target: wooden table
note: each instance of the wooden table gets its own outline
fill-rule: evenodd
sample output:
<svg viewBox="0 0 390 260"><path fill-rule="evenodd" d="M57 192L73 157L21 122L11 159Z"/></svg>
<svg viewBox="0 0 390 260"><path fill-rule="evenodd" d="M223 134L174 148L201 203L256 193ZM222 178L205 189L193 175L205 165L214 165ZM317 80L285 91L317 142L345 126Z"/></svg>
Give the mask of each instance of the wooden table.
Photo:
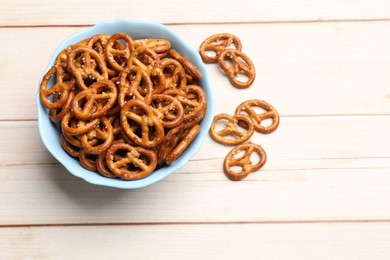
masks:
<svg viewBox="0 0 390 260"><path fill-rule="evenodd" d="M177 0L121 1L27 1L2 1L0 9L0 79L1 83L0 136L0 259L11 259L173 259L390 259L390 2L383 0L342 1L279 1L246 0L233 2L223 0L211 1L201 0L185 2ZM243 90L234 89L215 65L207 65L216 95L216 113L231 113L239 103L250 98L262 99L275 106L282 116L278 130L269 135L256 134L252 139L266 150L269 159L264 167L240 182L229 181L222 172L222 161L230 148L216 143L208 136L196 156L181 170L156 184L138 190L122 190L92 185L69 174L48 152L42 144L38 132L35 99L39 81L54 50L63 39L100 21L115 18L143 19L163 23L177 32L196 49L205 38L215 33L228 32L237 35L242 40L244 52L252 58L258 72L253 87Z"/></svg>

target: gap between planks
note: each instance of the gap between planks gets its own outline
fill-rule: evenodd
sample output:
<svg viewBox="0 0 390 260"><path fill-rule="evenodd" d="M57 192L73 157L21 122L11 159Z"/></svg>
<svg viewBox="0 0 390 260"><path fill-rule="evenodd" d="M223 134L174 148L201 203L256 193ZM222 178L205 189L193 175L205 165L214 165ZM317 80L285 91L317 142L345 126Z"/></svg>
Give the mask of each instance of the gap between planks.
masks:
<svg viewBox="0 0 390 260"><path fill-rule="evenodd" d="M291 114L287 115L280 115L280 119L287 118L341 118L343 117L348 118L357 118L362 117L360 118L386 117L390 117L390 113L385 113L381 114L375 113L377 114L309 114L295 115ZM36 122L39 120L36 118L24 118L26 119L20 118L14 118L16 119L10 118L0 118L0 123L3 122Z"/></svg>
<svg viewBox="0 0 390 260"><path fill-rule="evenodd" d="M339 23L352 22L356 23L375 22L390 22L390 18L370 18L366 19L318 19L296 20L286 20L264 21L254 21L232 22L225 21L217 22L167 22L162 24L170 26L198 25L233 25L264 24L294 24L317 23ZM76 24L78 25L70 24L54 24L50 25L40 24L34 25L0 25L0 29L4 29L11 28L9 29L20 28L63 28L72 27L76 28L83 27L90 27L95 24Z"/></svg>
<svg viewBox="0 0 390 260"><path fill-rule="evenodd" d="M184 222L134 222L96 223L62 223L40 224L10 224L0 225L0 229L7 228L17 228L36 227L40 228L51 227L68 227L91 226L159 226L168 226L191 225L254 225L295 225L300 224L298 225L306 224L304 225L319 224L340 224L373 223L386 223L390 224L390 219L362 219L340 220L328 220L278 220L274 221L270 220L260 221L221 221L199 222Z"/></svg>

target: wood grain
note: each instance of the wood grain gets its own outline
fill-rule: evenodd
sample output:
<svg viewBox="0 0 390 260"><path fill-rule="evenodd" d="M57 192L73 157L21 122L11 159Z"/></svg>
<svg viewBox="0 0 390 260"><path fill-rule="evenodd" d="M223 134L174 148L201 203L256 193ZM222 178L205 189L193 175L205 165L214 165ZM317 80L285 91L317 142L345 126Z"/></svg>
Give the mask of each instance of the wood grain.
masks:
<svg viewBox="0 0 390 260"><path fill-rule="evenodd" d="M157 0L143 1L131 1L119 0L97 3L91 0L78 1L70 0L63 2L54 1L49 4L44 0L39 0L34 2L23 0L17 0L10 4L3 5L0 11L0 25L6 26L47 25L89 25L94 24L102 20L126 17L126 18L156 21L164 23L225 23L234 22L238 23L257 22L309 21L338 20L348 20L385 19L390 17L390 5L388 1L378 0L347 1L325 0L306 1L300 0L287 1L281 0L270 1L260 0L243 0L236 2L220 0L210 1L204 0L190 1L168 0L163 3Z"/></svg>
<svg viewBox="0 0 390 260"><path fill-rule="evenodd" d="M10 228L0 229L0 257L4 259L20 259L24 258L45 259L67 259L77 257L88 259L126 258L139 259L149 259L155 252L159 259L263 259L353 259L360 260L371 259L386 260L390 252L388 245L390 241L390 223L332 223L328 224L316 223L314 224L244 224L180 225L144 225L128 226L42 227Z"/></svg>

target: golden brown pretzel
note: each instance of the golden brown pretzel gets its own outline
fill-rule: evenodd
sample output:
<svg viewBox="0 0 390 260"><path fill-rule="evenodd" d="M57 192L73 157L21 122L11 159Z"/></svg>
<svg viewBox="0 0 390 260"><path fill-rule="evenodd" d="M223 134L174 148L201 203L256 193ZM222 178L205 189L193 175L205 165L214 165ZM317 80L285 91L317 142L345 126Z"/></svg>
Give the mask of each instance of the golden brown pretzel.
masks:
<svg viewBox="0 0 390 260"><path fill-rule="evenodd" d="M134 45L136 49L137 48L143 46L144 46L151 49L156 53L159 54L163 54L169 51L169 50L171 46L170 41L163 39L150 38L147 38L143 39L138 39L134 41Z"/></svg>
<svg viewBox="0 0 390 260"><path fill-rule="evenodd" d="M184 118L184 109L180 101L176 98L169 95L163 94L154 94L152 97L151 107L154 113L164 128L167 129L173 128L177 126L183 122Z"/></svg>
<svg viewBox="0 0 390 260"><path fill-rule="evenodd" d="M165 163L169 165L170 164L178 158L184 151L194 139L199 132L200 130L200 126L198 125L194 125L193 127L189 129L187 133L186 132L182 138L179 142L166 157L165 159Z"/></svg>
<svg viewBox="0 0 390 260"><path fill-rule="evenodd" d="M52 66L49 70L43 77L40 86L40 98L41 104L45 107L49 109L57 109L61 107L66 102L71 86L65 83L57 82L48 88L49 82L51 78L55 75L57 70L55 66ZM51 99L54 95L56 98Z"/></svg>
<svg viewBox="0 0 390 260"><path fill-rule="evenodd" d="M169 130L164 137L163 141L162 142L158 147L158 153L157 151L158 159L158 164L164 164L165 160L168 155L178 143L182 137L183 125L184 124L181 124L176 127Z"/></svg>
<svg viewBox="0 0 390 260"><path fill-rule="evenodd" d="M74 45L70 50L67 57L67 66L76 79L77 84L79 88L83 90L88 88L86 81L89 80L92 82L98 81L104 79L108 79L108 73L106 64L101 55L91 48L85 45ZM81 59L81 64L76 64L76 59Z"/></svg>
<svg viewBox="0 0 390 260"><path fill-rule="evenodd" d="M128 34L122 33L117 33L112 35L107 42L106 46L105 55L107 61L114 70L121 72L123 68L127 65L127 62L131 54L134 49L134 42L132 38ZM121 40L125 42L125 44L121 44Z"/></svg>
<svg viewBox="0 0 390 260"><path fill-rule="evenodd" d="M62 83L66 82L67 83L71 83L72 85L70 89L73 89L76 83L76 80L71 72L68 71L67 64L67 58L69 50L68 49L64 49L58 54L54 63L54 65L56 68L56 82L58 83Z"/></svg>
<svg viewBox="0 0 390 260"><path fill-rule="evenodd" d="M251 117L256 131L266 134L270 133L276 130L280 122L279 115L276 109L271 105L264 101L253 99L255 100L249 100L242 103L238 106L235 113L238 114L247 114ZM264 120L269 119L273 120L270 125L264 126L261 125ZM255 107L259 107L265 111L261 113L256 112ZM241 124L242 127L246 128L246 124Z"/></svg>
<svg viewBox="0 0 390 260"><path fill-rule="evenodd" d="M240 144L232 149L225 158L223 166L225 174L230 180L236 181L241 180L246 177L250 173L259 169L265 164L266 160L266 154L260 145L249 142L250 143L246 143ZM259 161L255 164L251 161L251 156L253 152L257 153L259 157ZM240 167L241 171L238 172L233 170L232 167Z"/></svg>
<svg viewBox="0 0 390 260"><path fill-rule="evenodd" d="M204 106L197 115L196 117L188 119L183 122L184 128L185 129L187 129L193 127L195 125L200 123L200 122L204 117L207 111L207 104L206 102Z"/></svg>
<svg viewBox="0 0 390 260"><path fill-rule="evenodd" d="M165 58L161 60L161 68L165 76L165 89L171 89L171 88L175 89L185 87L187 84L187 80L185 71L183 67L180 63L180 62L174 59L170 58Z"/></svg>
<svg viewBox="0 0 390 260"><path fill-rule="evenodd" d="M202 75L200 71L196 68L194 64L193 64L187 59L181 56L179 52L178 52L174 49L170 49L168 54L175 59L178 60L183 67L189 75L195 79L193 80L199 81L202 77Z"/></svg>
<svg viewBox="0 0 390 260"><path fill-rule="evenodd" d="M96 162L96 167L98 172L103 176L109 178L117 178L119 177L112 173L112 171L108 168L107 164L106 159L107 150L98 155Z"/></svg>
<svg viewBox="0 0 390 260"><path fill-rule="evenodd" d="M165 90L166 82L165 76L162 70L161 66L155 66L150 72L150 76L149 74L152 83L153 89L153 94L160 94Z"/></svg>
<svg viewBox="0 0 390 260"><path fill-rule="evenodd" d="M109 121L106 117L101 117L99 125L89 132L80 136L82 146L88 153L93 154L98 154L108 149L111 145L114 139L113 131L113 127Z"/></svg>
<svg viewBox="0 0 390 260"><path fill-rule="evenodd" d="M62 134L60 139L61 145L66 152L71 156L75 158L78 158L79 156L79 152L80 148L76 146L75 146L67 140L63 134Z"/></svg>
<svg viewBox="0 0 390 260"><path fill-rule="evenodd" d="M254 126L252 121L248 115L238 114L233 116L223 113L222 113L215 116L214 117L212 124L210 128L210 134L213 139L218 142L225 145L236 145L244 142L248 140L252 135L254 131ZM238 128L239 121L244 121L247 126L248 124L248 129L243 131ZM221 130L217 130L217 122L221 121L226 123Z"/></svg>
<svg viewBox="0 0 390 260"><path fill-rule="evenodd" d="M256 75L255 68L251 60L247 55L240 51L231 49L227 49L221 53L218 58L218 63L220 67L227 75L231 83L236 87L241 89L249 87L253 82ZM243 81L238 78L240 74L244 74L247 78Z"/></svg>
<svg viewBox="0 0 390 260"><path fill-rule="evenodd" d="M242 50L242 45L240 40L237 36L227 33L220 33L211 36L205 39L202 43L199 50L200 55L202 59L205 63L213 63L217 62L218 58L223 51L229 48L229 49L233 48L240 51ZM216 54L214 56L210 56L207 54L211 52L213 52ZM234 47L230 46L234 43Z"/></svg>
<svg viewBox="0 0 390 260"><path fill-rule="evenodd" d="M141 67L142 69L146 71L148 75L149 75L153 68L161 66L160 65L160 59L158 56L158 54L151 49L146 47L147 46L140 46L133 51L130 56L127 63L130 65L133 65Z"/></svg>
<svg viewBox="0 0 390 260"><path fill-rule="evenodd" d="M114 77L117 76L118 72L112 69L111 69L109 64L107 64L106 59L105 52L106 54L106 46L108 41L111 36L112 35L106 34L97 34L95 35L94 35L86 41L86 45L91 48L93 49L100 54L107 65L107 70L110 77Z"/></svg>
<svg viewBox="0 0 390 260"><path fill-rule="evenodd" d="M79 159L81 166L88 170L96 172L97 170L96 161L98 156L95 154L91 154L87 153L84 149L81 149L79 152Z"/></svg>
<svg viewBox="0 0 390 260"><path fill-rule="evenodd" d="M61 121L61 127L63 132L69 135L81 135L91 131L93 129L98 125L100 121L98 118L91 120L83 121L85 120L80 120L74 117L74 116L71 112L67 112L64 116Z"/></svg>
<svg viewBox="0 0 390 260"><path fill-rule="evenodd" d="M75 93L74 91L70 91L67 98L66 102L59 108L55 109L51 109L49 113L49 116L52 122L56 123L61 121L65 114L69 112L71 108L71 104L75 95ZM57 98L60 98L61 95L57 93L56 93L53 100L56 101Z"/></svg>
<svg viewBox="0 0 390 260"><path fill-rule="evenodd" d="M105 79L96 82L92 84L89 88L82 91L77 94L74 98L72 104L72 111L75 116L79 119L84 120L89 120L101 117L105 115L113 106L117 98L117 89L114 83L111 80Z"/></svg>
<svg viewBox="0 0 390 260"><path fill-rule="evenodd" d="M157 155L153 150L131 145L125 143L117 142L110 147L107 151L106 160L107 165L112 172L119 177L126 180L135 180L143 178L147 176L154 171L157 165Z"/></svg>
<svg viewBox="0 0 390 260"><path fill-rule="evenodd" d="M145 70L138 66L130 65L123 69L120 75L120 82L119 87L120 89L118 99L118 103L123 107L127 100L135 98L138 99L143 100L145 103L150 104L153 91L153 86L151 81L148 75Z"/></svg>
<svg viewBox="0 0 390 260"><path fill-rule="evenodd" d="M187 85L180 89L168 89L162 93L173 96L177 98L182 104L185 110L184 121L192 120L198 116L206 106L206 95L204 91L200 86L196 85Z"/></svg>
<svg viewBox="0 0 390 260"><path fill-rule="evenodd" d="M128 101L127 101L121 110L120 118L122 127L127 137L138 145L143 147L150 148L154 147L161 143L164 137L164 129L159 121L148 104L143 101L139 99L133 99ZM134 131L133 125L135 124L138 131Z"/></svg>

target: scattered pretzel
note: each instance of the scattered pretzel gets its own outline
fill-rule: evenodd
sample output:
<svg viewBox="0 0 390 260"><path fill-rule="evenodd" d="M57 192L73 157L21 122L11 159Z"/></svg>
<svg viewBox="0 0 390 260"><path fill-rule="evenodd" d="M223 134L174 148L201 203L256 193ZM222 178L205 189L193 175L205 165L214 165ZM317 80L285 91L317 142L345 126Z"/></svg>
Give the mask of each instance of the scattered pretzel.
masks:
<svg viewBox="0 0 390 260"><path fill-rule="evenodd" d="M254 126L252 121L249 116L242 114L232 116L224 113L215 115L210 129L210 134L213 139L218 142L225 145L236 145L246 141L251 137L254 131ZM216 126L218 121L225 121L226 123L225 128L222 129L217 131ZM247 131L241 131L238 127L240 121L244 121L246 125L248 125Z"/></svg>
<svg viewBox="0 0 390 260"><path fill-rule="evenodd" d="M218 58L218 63L222 70L227 74L229 79L233 86L241 89L249 87L253 82L255 78L256 74L254 66L252 62L249 57L242 52L235 50L227 49L222 52ZM238 76L242 74L247 77L246 81L241 81Z"/></svg>
<svg viewBox="0 0 390 260"><path fill-rule="evenodd" d="M123 33L110 34L97 34L67 47L58 54L53 65L42 78L39 91L41 104L48 110L51 121L59 126L61 130L60 141L63 148L69 155L79 160L81 166L91 171L95 171L108 178L120 178L126 180L136 180L150 175L155 169L174 162L198 134L200 128L199 124L205 115L207 106L205 91L196 83L203 77L190 61L171 48L171 43L164 39L133 39L130 35Z"/></svg>
<svg viewBox="0 0 390 260"><path fill-rule="evenodd" d="M240 39L236 36L228 33L220 33L211 36L204 40L201 45L199 49L199 52L201 57L204 62L209 63L213 63L217 62L219 55L225 50L229 48L232 48L232 44L234 45L234 49L240 50L241 52L242 46ZM209 52L214 52L215 54L214 56L210 56L206 54Z"/></svg>
<svg viewBox="0 0 390 260"><path fill-rule="evenodd" d="M215 115L209 132L211 137L216 141L225 145L239 145L232 149L225 159L224 164L224 171L227 177L232 180L240 180L246 177L249 173L262 167L266 160L266 156L264 150L258 145L250 142L245 144L242 144L252 136L254 130L261 133L267 134L275 131L279 124L279 115L275 108L264 101L256 100L249 100L242 103L237 107L234 116L224 113ZM199 53L202 59L206 63L218 63L219 67L228 77L233 86L240 89L248 88L254 82L256 75L254 64L248 56L242 52L242 44L238 37L227 33L219 33L211 36L204 40L200 46ZM250 157L253 152L259 153L260 162L253 166ZM238 166L242 168L242 172L234 172L230 166ZM244 155L238 158L234 158L234 155L242 150L246 151ZM262 122L270 118L273 122L269 125L262 125ZM225 121L226 125L219 130L217 130L220 121ZM260 107L264 112L258 114L256 107ZM216 54L210 56L210 53Z"/></svg>
<svg viewBox="0 0 390 260"><path fill-rule="evenodd" d="M242 45L240 39L234 35L226 33L219 33L221 34L216 34L209 37L203 41L199 49L200 56L205 63L217 63L222 70L228 77L233 86L240 89L247 88L252 85L256 75L255 69L253 63L249 57L242 52ZM206 54L211 52L215 52L215 56L209 56ZM232 47L232 42L235 46Z"/></svg>
<svg viewBox="0 0 390 260"><path fill-rule="evenodd" d="M223 168L226 176L231 180L236 181L241 180L246 177L250 173L259 169L265 164L266 160L266 154L262 147L259 145L250 142L246 143L240 144L231 150L225 158L224 161ZM251 156L253 152L257 153L259 157L259 161L255 164L251 161ZM234 171L232 168L235 167L240 167L242 171ZM242 150L244 153L241 155Z"/></svg>
<svg viewBox="0 0 390 260"><path fill-rule="evenodd" d="M276 109L271 105L264 101L258 100L249 100L242 103L238 106L236 110L236 114L243 114L241 113L247 114L251 117L254 124L255 130L261 133L266 134L270 133L276 130L279 124L279 115ZM267 126L262 126L261 123L267 119L272 119L272 123ZM265 110L264 113L257 113L254 109L254 107L259 107ZM241 124L242 127L247 128L244 124Z"/></svg>

